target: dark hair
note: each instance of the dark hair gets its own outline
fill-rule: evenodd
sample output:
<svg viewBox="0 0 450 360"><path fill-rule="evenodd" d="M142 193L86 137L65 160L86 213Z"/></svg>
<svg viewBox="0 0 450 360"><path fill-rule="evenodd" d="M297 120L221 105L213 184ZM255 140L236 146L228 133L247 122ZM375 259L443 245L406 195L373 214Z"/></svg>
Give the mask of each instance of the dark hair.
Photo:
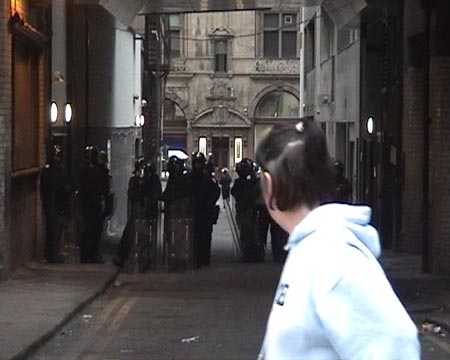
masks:
<svg viewBox="0 0 450 360"><path fill-rule="evenodd" d="M257 148L256 160L262 171L270 173L272 180L272 195L268 205L273 209L274 203L280 211L293 210L304 204L310 207L331 200L333 195L335 178L331 159L328 152L324 133L318 125L310 120L303 120L295 125L276 125L262 141Z"/></svg>

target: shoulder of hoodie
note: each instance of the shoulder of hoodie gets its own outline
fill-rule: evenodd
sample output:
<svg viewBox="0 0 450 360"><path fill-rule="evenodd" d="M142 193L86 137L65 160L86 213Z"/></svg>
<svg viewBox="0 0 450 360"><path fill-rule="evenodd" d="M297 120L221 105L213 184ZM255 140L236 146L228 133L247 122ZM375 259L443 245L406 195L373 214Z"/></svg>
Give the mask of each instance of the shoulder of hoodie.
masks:
<svg viewBox="0 0 450 360"><path fill-rule="evenodd" d="M344 276L355 271L365 271L361 268L361 264L378 263L373 255L370 255L364 247L350 230L337 224L325 224L307 236L290 251L290 263L295 263L294 267L299 267L308 274L304 274L309 278L312 294L316 299L332 290Z"/></svg>

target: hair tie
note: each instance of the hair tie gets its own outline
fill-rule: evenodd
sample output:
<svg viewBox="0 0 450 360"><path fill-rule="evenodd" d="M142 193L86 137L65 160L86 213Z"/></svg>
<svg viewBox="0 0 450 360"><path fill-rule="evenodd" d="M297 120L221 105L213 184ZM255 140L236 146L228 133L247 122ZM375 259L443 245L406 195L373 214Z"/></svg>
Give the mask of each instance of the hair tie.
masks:
<svg viewBox="0 0 450 360"><path fill-rule="evenodd" d="M302 121L298 122L295 126L296 130L300 133L303 134L305 129L304 127L304 123L305 122Z"/></svg>

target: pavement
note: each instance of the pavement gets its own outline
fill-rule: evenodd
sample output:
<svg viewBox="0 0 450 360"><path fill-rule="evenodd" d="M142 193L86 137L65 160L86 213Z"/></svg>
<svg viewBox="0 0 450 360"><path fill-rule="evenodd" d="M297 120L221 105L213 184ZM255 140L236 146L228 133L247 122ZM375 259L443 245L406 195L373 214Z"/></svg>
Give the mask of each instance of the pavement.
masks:
<svg viewBox="0 0 450 360"><path fill-rule="evenodd" d="M113 285L118 275L118 269L111 264L79 264L74 261L64 264L47 264L35 261L11 274L9 279L0 283L0 359L27 359L76 315L82 313L84 308ZM421 273L421 256L393 252L386 250L380 260L397 294L419 327L425 319L450 332L450 279ZM225 231L226 236L231 243L231 232ZM270 261L266 261L267 266L274 266Z"/></svg>

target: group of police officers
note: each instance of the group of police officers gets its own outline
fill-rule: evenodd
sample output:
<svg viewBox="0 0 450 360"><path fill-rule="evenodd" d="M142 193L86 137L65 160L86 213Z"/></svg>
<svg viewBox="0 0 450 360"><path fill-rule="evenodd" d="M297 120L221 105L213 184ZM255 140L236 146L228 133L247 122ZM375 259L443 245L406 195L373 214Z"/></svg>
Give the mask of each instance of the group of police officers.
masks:
<svg viewBox="0 0 450 360"><path fill-rule="evenodd" d="M209 155L208 160L202 152L193 152L191 159L191 170L186 169L185 161L173 156L168 159L167 168L169 175L164 192L155 165L140 157L135 163L135 168L128 185L128 220L112 261L116 266L123 267L128 258L136 232L135 225L137 219L145 219L155 230L160 207L158 202L164 202L165 222L165 242L169 241L169 233L174 231L171 221L175 219L191 219L187 232L192 232L192 252L189 256L194 268L210 265L213 226L217 221L220 209L217 204L222 186L223 201L228 201L229 193L234 197L236 221L238 228L242 262L264 261L267 236L270 228L272 254L273 260L280 263L284 262L286 254L284 247L289 235L271 219L263 202L261 193L258 167L250 158L244 158L236 167L237 177L231 186L232 180L227 170L223 170L218 182L217 178L213 155ZM80 263L103 263L104 259L100 253L99 246L105 220L112 215L114 197L111 191L111 178L107 164L106 153L95 146L86 146L85 151L85 163L80 172L79 189L75 194L79 205L79 237ZM56 144L50 150L47 163L41 172L40 189L45 218L46 237L44 251L44 256L48 263L57 263L64 262L64 258L61 254L60 243L63 229L69 218L70 197L73 192L69 179L61 163L61 148ZM335 165L337 170L337 189L342 201L351 193L351 185L343 176L343 164L337 160ZM143 234L152 237L156 240L156 230L151 234Z"/></svg>

